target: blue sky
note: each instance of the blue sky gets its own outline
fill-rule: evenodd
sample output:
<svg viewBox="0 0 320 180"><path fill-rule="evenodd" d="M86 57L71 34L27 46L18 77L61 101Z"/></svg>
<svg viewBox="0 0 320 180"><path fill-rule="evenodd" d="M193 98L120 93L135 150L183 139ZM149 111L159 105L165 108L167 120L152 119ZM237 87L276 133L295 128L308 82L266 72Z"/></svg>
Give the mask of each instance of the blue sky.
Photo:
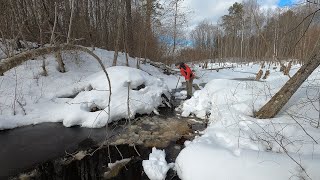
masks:
<svg viewBox="0 0 320 180"><path fill-rule="evenodd" d="M293 0L280 0L278 4L279 6L280 7L289 6L293 4L294 4Z"/></svg>

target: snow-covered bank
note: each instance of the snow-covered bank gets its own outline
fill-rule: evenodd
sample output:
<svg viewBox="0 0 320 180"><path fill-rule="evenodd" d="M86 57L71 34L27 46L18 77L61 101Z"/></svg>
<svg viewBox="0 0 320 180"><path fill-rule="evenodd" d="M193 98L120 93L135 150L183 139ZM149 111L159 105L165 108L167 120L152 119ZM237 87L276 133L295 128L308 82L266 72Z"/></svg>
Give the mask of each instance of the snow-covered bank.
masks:
<svg viewBox="0 0 320 180"><path fill-rule="evenodd" d="M117 67L110 67L113 59L113 52L97 49L93 52L100 57L106 67L111 79L112 92L110 110L110 118L108 110L109 96L108 82L106 76L101 70L97 62L89 55L83 53L69 52L63 54L63 58L66 65L67 73L59 73L56 69L57 64L53 55L48 55L45 59L48 76L42 76L41 71L42 57L38 57L38 61L31 60L11 70L0 77L0 129L8 129L26 125L37 124L43 122L61 122L68 127L76 125L87 127L101 127L112 121L123 118L132 117L137 113L142 114L148 114L156 110L158 106L162 104L161 94L168 94L169 90L166 81L171 81L177 77L164 75L160 70L148 64L141 64L141 70L135 68L136 63L136 59L129 58L131 68L120 65L125 65L125 56L120 53ZM130 113L128 113L128 85L130 82L129 101L129 105ZM170 88L174 88L172 84Z"/></svg>
<svg viewBox="0 0 320 180"><path fill-rule="evenodd" d="M110 106L110 117L109 114L109 95L110 93L106 76L102 71L94 74L82 80L78 83L65 87L57 91L51 100L40 100L31 107L26 108L26 115L4 116L0 124L0 128L11 128L23 125L34 124L42 122L62 122L67 127L78 125L85 127L101 127L112 121L130 116L130 118L134 117L136 113L145 114L153 112L156 108L162 104L161 94L168 94L168 88L161 80L151 76L140 70L128 67L120 66L107 68L111 80L112 92ZM141 89L137 89L140 85ZM130 112L128 114L128 108Z"/></svg>
<svg viewBox="0 0 320 180"><path fill-rule="evenodd" d="M302 169L287 156L283 154L274 152L269 152L249 150L242 150L240 154L236 155L227 149L213 143L201 143L193 143L187 146L179 155L176 161L176 165L179 177L184 180L210 180L214 179L221 180L268 180L272 179L277 180L286 180L290 179L294 180L305 179L309 179L305 173L300 170ZM305 169L311 179L320 179L319 166L320 168L320 155L314 155L300 156L297 154L291 156L298 160Z"/></svg>
<svg viewBox="0 0 320 180"><path fill-rule="evenodd" d="M257 110L272 97L272 95L278 91L286 81L288 77L283 76L280 72L273 71L268 79L262 82L253 81L222 79L216 79L211 81L200 91L195 92L194 96L189 100L185 101L182 107L182 115L187 116L193 114L200 118L209 118L209 125L202 135L191 142L186 142L186 148L181 151L176 161L176 166L180 178L184 180L239 179L277 179L281 180L286 179L320 179L320 172L317 170L320 165L320 133L319 128L316 128L317 118L319 114L318 106L319 88L319 68L311 76L294 95L278 116L273 119L261 120L253 118L253 112ZM230 71L225 77L234 77L238 70L234 71ZM295 68L291 73L296 72ZM247 72L250 70L243 70Z"/></svg>

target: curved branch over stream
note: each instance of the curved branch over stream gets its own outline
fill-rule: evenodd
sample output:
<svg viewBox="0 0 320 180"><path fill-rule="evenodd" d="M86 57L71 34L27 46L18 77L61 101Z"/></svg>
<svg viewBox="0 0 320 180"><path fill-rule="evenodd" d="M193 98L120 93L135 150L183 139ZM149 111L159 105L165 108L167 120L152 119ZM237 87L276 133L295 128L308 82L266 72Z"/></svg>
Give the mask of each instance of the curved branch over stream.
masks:
<svg viewBox="0 0 320 180"><path fill-rule="evenodd" d="M111 93L112 95L111 87L111 83L110 78L103 64L101 59L98 56L88 49L82 46L67 44L64 45L51 47L47 47L30 50L16 55L12 57L1 60L0 65L0 75L1 75L13 68L33 58L34 58L48 54L54 53L60 51L81 51L86 53L90 55L96 59L104 72L107 78L110 92L109 95L109 100L108 111L109 115L108 122L110 118L110 111Z"/></svg>

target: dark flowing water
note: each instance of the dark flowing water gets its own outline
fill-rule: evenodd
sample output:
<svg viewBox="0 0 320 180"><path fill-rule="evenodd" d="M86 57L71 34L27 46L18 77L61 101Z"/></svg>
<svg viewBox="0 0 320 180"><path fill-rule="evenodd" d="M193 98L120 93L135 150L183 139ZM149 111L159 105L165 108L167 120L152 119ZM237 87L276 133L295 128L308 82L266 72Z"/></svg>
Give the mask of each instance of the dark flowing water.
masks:
<svg viewBox="0 0 320 180"><path fill-rule="evenodd" d="M0 179L5 179L40 163L42 163L50 159L54 159L65 155L65 152L72 152L79 148L79 144L84 140L90 136L91 139L98 142L103 140L107 134L105 128L97 129L92 129L76 127L68 128L59 123L43 123L32 126L27 126L10 130L0 131ZM108 133L109 136L113 134Z"/></svg>

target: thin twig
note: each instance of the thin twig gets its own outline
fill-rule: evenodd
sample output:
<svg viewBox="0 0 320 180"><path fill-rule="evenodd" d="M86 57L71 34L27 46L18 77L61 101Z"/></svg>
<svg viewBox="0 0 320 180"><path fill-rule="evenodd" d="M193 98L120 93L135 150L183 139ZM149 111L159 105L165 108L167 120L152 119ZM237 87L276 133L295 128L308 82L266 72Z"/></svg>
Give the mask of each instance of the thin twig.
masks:
<svg viewBox="0 0 320 180"><path fill-rule="evenodd" d="M20 106L24 113L24 115L26 115L26 111L24 107L20 101L18 99L17 102Z"/></svg>
<svg viewBox="0 0 320 180"><path fill-rule="evenodd" d="M137 151L139 150L137 150L135 145L133 145L133 146L135 150L139 157L140 156L141 157L140 153Z"/></svg>
<svg viewBox="0 0 320 180"><path fill-rule="evenodd" d="M124 158L122 154L118 148L116 144L115 147L120 155L123 160Z"/></svg>
<svg viewBox="0 0 320 180"><path fill-rule="evenodd" d="M287 112L287 115L289 115L301 128L305 133L307 135L317 144L319 143L305 130L305 129L292 115Z"/></svg>

